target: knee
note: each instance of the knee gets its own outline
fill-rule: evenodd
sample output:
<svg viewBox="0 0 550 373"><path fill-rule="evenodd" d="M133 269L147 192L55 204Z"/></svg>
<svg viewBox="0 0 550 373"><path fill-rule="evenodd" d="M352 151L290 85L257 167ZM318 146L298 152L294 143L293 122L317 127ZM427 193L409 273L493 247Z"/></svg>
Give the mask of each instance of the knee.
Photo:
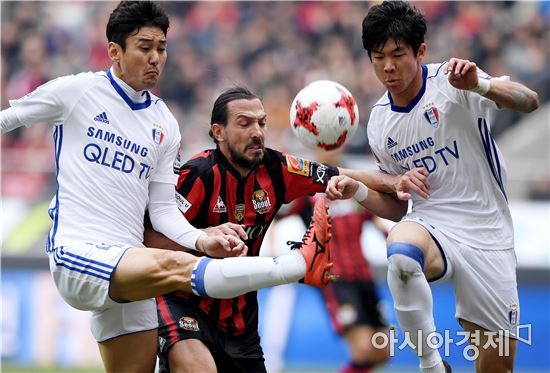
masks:
<svg viewBox="0 0 550 373"><path fill-rule="evenodd" d="M424 269L424 252L417 246L401 242L393 242L388 247L387 253L388 261L388 267L389 271L404 272L410 273L417 272L422 272Z"/></svg>

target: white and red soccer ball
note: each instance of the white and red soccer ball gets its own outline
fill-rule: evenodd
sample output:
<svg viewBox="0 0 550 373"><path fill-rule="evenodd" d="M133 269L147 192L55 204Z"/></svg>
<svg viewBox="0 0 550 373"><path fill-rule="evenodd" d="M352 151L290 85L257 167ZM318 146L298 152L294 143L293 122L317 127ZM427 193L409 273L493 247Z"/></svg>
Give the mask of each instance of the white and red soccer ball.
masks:
<svg viewBox="0 0 550 373"><path fill-rule="evenodd" d="M292 104L290 115L291 128L300 141L309 148L319 150L330 150L337 149L351 139L357 129L359 122L359 114L358 107L351 93L343 86L333 81L325 80L319 80L309 84L299 91Z"/></svg>

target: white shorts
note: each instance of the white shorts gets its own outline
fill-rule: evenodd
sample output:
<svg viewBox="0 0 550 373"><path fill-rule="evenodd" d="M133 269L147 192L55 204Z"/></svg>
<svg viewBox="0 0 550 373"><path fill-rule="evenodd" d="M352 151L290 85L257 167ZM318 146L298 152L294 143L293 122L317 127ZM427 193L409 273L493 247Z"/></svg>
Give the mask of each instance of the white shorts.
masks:
<svg viewBox="0 0 550 373"><path fill-rule="evenodd" d="M470 247L448 236L424 219L410 217L403 220L417 223L425 227L435 239L443 253L446 273L439 280L450 279L454 286L456 305L456 318L471 322L491 332L508 331L511 337L517 338L517 328L519 324L519 302L516 277L516 255L514 249L502 250L482 250Z"/></svg>
<svg viewBox="0 0 550 373"><path fill-rule="evenodd" d="M78 310L92 311L91 324L91 332L99 343L115 337L136 332L156 329L158 325L155 300L151 299L135 302L119 303L110 298L109 293L110 280L112 274L126 250L132 246L124 245L114 245L91 243L83 243L57 247L54 251L49 253L50 269L56 286L63 299L70 305Z"/></svg>

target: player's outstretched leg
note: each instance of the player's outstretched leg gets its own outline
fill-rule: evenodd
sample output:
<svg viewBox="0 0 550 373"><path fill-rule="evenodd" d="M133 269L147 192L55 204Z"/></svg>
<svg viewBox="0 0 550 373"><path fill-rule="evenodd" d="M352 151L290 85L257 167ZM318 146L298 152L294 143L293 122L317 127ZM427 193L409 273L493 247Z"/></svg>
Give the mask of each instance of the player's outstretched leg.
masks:
<svg viewBox="0 0 550 373"><path fill-rule="evenodd" d="M303 256L306 262L306 273L302 283L319 287L325 286L336 277L330 274L332 266L330 260L331 219L328 210L328 206L326 198L318 198L315 203L313 214L310 224L301 242L287 241L288 244L293 245L292 249L298 249Z"/></svg>
<svg viewBox="0 0 550 373"><path fill-rule="evenodd" d="M200 258L193 269L190 283L192 291L197 295L218 298L230 298L266 287L301 281L307 284L322 287L335 278L330 273L331 268L329 243L331 226L326 199L319 199L314 206L314 213L310 227L302 242L292 243L297 250L293 250L288 254L277 257L241 257L216 260L205 257Z"/></svg>

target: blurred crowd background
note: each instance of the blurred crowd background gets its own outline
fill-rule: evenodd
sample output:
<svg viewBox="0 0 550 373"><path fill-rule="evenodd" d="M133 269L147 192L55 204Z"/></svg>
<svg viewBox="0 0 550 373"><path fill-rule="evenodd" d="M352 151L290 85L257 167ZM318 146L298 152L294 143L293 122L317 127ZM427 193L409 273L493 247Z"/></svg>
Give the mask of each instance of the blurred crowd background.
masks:
<svg viewBox="0 0 550 373"><path fill-rule="evenodd" d="M351 91L359 104L362 129L354 138L348 152L359 156L368 155L365 127L370 108L383 93L361 44L361 22L372 2L165 2L164 6L172 17L169 35L169 56L163 77L156 92L165 100L179 121L183 137L183 153L187 156L213 145L207 134L212 104L221 89L237 84L246 85L263 98L269 120L268 146L304 153L289 131L289 107L296 93L308 82L318 79L337 80ZM453 56L472 60L493 76L508 75L536 90L543 101L547 100L550 83L549 42L550 2L523 2L499 1L495 2L419 2L415 4L425 15L429 25L427 38L428 48L426 63L443 61ZM92 1L58 2L17 2L3 1L1 19L1 106L6 109L9 99L19 98L54 77L86 71L106 70L111 65L106 53L105 26L110 12L117 3ZM50 128L37 126L29 130L22 129L2 137L2 195L42 199L53 189L53 156ZM497 136L515 123L518 117L509 110L499 113L492 130ZM533 196L548 194L547 174L544 180L538 182Z"/></svg>

